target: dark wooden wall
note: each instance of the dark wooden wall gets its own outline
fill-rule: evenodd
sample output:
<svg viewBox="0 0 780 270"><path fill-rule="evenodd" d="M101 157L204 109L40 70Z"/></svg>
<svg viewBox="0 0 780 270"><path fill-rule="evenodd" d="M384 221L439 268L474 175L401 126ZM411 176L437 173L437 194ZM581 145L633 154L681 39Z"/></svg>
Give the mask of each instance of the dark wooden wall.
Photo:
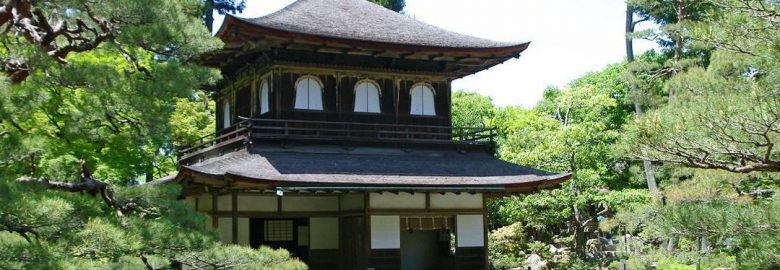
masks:
<svg viewBox="0 0 780 270"><path fill-rule="evenodd" d="M461 270L472 269L487 269L485 257L485 247L458 247L456 251L456 261L457 269L463 269Z"/></svg>
<svg viewBox="0 0 780 270"><path fill-rule="evenodd" d="M368 260L368 268L373 268L376 270L401 270L401 258L400 249L370 249L370 256Z"/></svg>
<svg viewBox="0 0 780 270"><path fill-rule="evenodd" d="M232 106L233 124L237 121L237 116L249 116L257 118L267 118L301 120L399 124L442 126L451 127L450 107L451 103L451 89L448 81L429 81L406 79L401 80L397 83L386 76L374 78L362 76L342 76L338 77L334 74L311 74L319 79L324 85L322 96L323 111L300 110L294 109L295 95L295 83L301 76L310 75L306 73L274 70L271 77L271 91L269 95L270 113L263 115L259 114L259 91L244 83L242 87L230 87L220 93L217 104L217 129L222 130L222 99L234 95ZM354 112L355 94L354 90L356 83L364 79L371 79L380 86L380 105L381 113L364 113ZM433 85L436 116L430 116L410 115L411 100L410 91L415 84L424 82ZM258 107L252 110L252 106Z"/></svg>

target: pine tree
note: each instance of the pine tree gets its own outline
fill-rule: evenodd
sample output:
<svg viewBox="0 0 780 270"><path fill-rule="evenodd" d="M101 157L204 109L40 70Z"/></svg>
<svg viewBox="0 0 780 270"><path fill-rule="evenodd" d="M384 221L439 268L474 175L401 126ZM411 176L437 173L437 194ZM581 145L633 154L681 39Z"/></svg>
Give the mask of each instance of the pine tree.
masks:
<svg viewBox="0 0 780 270"><path fill-rule="evenodd" d="M0 241L0 269L66 269L167 268L176 263L214 269L237 267L304 269L305 265L281 251L220 245L214 232L207 225L206 218L178 198L181 189L175 185L136 185L147 180L166 175L174 169L176 144L211 131L209 108L202 105L206 97L200 89L220 79L219 72L194 64L198 56L221 46L201 22L202 2L190 0L145 1L133 0L80 1L72 0L45 1L5 0L0 8L0 60L7 75L0 78Z"/></svg>

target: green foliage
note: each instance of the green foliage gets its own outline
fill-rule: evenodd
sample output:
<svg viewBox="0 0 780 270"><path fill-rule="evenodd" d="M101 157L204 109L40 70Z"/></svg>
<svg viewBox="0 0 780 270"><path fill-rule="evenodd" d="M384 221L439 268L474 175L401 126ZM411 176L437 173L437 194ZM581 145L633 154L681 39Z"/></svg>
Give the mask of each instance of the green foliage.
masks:
<svg viewBox="0 0 780 270"><path fill-rule="evenodd" d="M777 239L780 235L780 231L777 227L779 203L774 200L752 202L748 201L723 200L719 201L692 203L680 203L664 208L656 221L663 234L697 240L701 237L706 237L716 251L730 254L738 258L738 262L742 267L767 269L780 266L780 259L775 251L780 249L780 244L774 241L766 241L766 239Z"/></svg>
<svg viewBox="0 0 780 270"><path fill-rule="evenodd" d="M638 37L653 38L661 47L663 51L672 54L675 46L676 38L681 37L683 42L683 46L687 46L689 42L689 23L705 20L717 6L713 1L691 1L669 0L628 0L628 5L632 8L639 19L649 20L659 25L657 31L652 30L638 33ZM691 55L705 52L694 50L687 50L682 52Z"/></svg>
<svg viewBox="0 0 780 270"><path fill-rule="evenodd" d="M139 178L151 179L166 175L173 167L160 154L172 156L169 119L180 98L193 98L195 92L202 86L214 84L220 77L217 71L191 64L190 59L222 45L219 41L211 37L198 18L199 2L186 0L168 1L145 1L117 0L88 3L89 11L96 17L110 19L115 32L110 40L91 50L69 54L65 65L40 56L39 48L9 33L3 35L0 40L4 45L10 58L26 59L32 69L28 78L20 84L0 85L0 130L8 133L0 138L1 158L13 173L30 174L33 166L47 170L65 156L87 159L94 169L95 175L102 179L125 182ZM75 26L75 20L91 21L86 13L83 1L55 1L41 4L40 10L53 20L62 20ZM63 172L37 170L35 176L54 176ZM72 17L57 16L67 13Z"/></svg>
<svg viewBox="0 0 780 270"><path fill-rule="evenodd" d="M52 268L68 269L99 268L110 269L135 265L143 266L142 257L157 268L166 268L173 262L191 264L196 262L195 258L207 258L212 265L231 265L254 269L267 267L273 269L305 269L305 265L296 260L291 259L286 251L275 251L265 248L259 250L219 245L215 234L208 226L204 215L193 210L186 202L178 200L179 187L175 185L122 187L115 190L118 202L124 204L132 202L145 211L123 217L126 225L98 199L86 194L77 194L43 190L37 186L23 186L4 180L0 189L0 194L9 200L0 206L0 259L0 267L9 269ZM27 228L27 234L22 234L21 228Z"/></svg>
<svg viewBox="0 0 780 270"><path fill-rule="evenodd" d="M534 241L527 244L527 249L528 249L530 253L539 255L542 259L547 260L548 260L552 259L553 255L549 248L548 244L538 241Z"/></svg>
<svg viewBox="0 0 780 270"><path fill-rule="evenodd" d="M296 259L290 261L290 255L288 251L281 249L276 250L266 247L262 247L257 250L241 246L233 245L229 245L222 248L215 248L196 253L187 254L179 258L180 261L197 269L262 269L285 270L303 270L307 269L306 265Z"/></svg>
<svg viewBox="0 0 780 270"><path fill-rule="evenodd" d="M526 237L523 224L518 222L495 230L490 232L489 237L489 260L491 269L501 270L514 268L522 265L525 259L524 253L521 252L525 245Z"/></svg>
<svg viewBox="0 0 780 270"><path fill-rule="evenodd" d="M452 95L452 123L453 127L486 127L491 126L489 122L495 115L497 110L489 97L483 96L473 92L459 91L455 91Z"/></svg>
<svg viewBox="0 0 780 270"><path fill-rule="evenodd" d="M679 249L667 254L635 254L630 259L656 261L662 267L673 269L689 269L701 262L703 268L736 267L744 269L769 269L778 267L777 254L780 249L771 239L777 238L775 227L776 196L761 192L777 190L779 181L776 173L780 168L774 165L780 154L774 146L780 137L778 122L780 100L777 91L779 68L777 29L766 14L774 14L780 7L777 3L767 2L759 4L748 1L717 0L693 2L692 20L677 28L692 42L685 44L692 50L708 50L705 61L693 62L670 77L658 80L674 97L627 127L622 139L626 148L620 151L630 157L664 161L670 169L669 181L663 185L666 204L662 207L643 207L618 215L617 219L631 231L640 233L649 239L675 239ZM695 5L708 6L704 14ZM689 168L676 167L670 164L679 164Z"/></svg>
<svg viewBox="0 0 780 270"><path fill-rule="evenodd" d="M30 70L29 77L18 83L10 84L4 75L0 81L0 269L161 269L171 267L173 263L195 264L192 258L205 258L213 269L237 268L260 269L306 269L304 265L284 251L219 245L216 233L207 226L206 217L178 199L181 189L174 185L132 185L163 176L175 170L175 146L213 132L213 105L200 87L213 85L221 78L218 71L193 64L195 57L221 46L221 42L212 37L201 22L202 1L184 0L160 1L116 0L102 1L32 1L34 8L53 23L64 22L73 27L83 23L91 27L98 27L92 17L104 19L111 24L111 35L97 47L71 52L58 61L43 48L10 31L4 31L0 37L2 60L14 59L24 62ZM118 205L128 207L122 211L110 206L100 196L84 192L52 191L42 185L17 183L15 179L24 176L39 177L68 183L81 181L79 166L83 157L95 178L110 183L110 192ZM69 44L64 35L55 41L58 45ZM93 40L95 36L85 29L85 38Z"/></svg>
<svg viewBox="0 0 780 270"><path fill-rule="evenodd" d="M573 171L573 177L559 189L539 191L528 195L500 198L489 203L490 213L489 227L495 228L521 222L537 242L532 247L544 247L549 256L549 245L584 251L586 232L586 227L610 216L611 212L620 209L635 209L650 202L650 195L639 186L628 181L629 177L621 156L614 155L613 150L622 128L631 116L629 87L622 78L625 71L625 65L611 65L602 71L590 73L561 89L550 87L545 91L544 98L534 109L511 107L497 109L495 116L488 122L499 131L499 156L506 161L554 172ZM555 267L591 267L591 263L578 260L556 260L552 262ZM508 256L495 254L497 264Z"/></svg>
<svg viewBox="0 0 780 270"><path fill-rule="evenodd" d="M207 93L200 92L193 98L180 98L176 100L175 109L172 113L169 122L171 129L171 142L175 145L181 146L195 141L212 133L216 130L215 111L215 101L207 99Z"/></svg>

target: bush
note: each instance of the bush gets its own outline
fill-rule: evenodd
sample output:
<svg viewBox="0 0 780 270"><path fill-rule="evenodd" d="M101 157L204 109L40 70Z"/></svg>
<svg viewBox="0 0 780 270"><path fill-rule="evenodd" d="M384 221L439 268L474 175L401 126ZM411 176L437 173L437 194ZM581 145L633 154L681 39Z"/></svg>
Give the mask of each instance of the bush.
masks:
<svg viewBox="0 0 780 270"><path fill-rule="evenodd" d="M523 224L518 222L498 229L493 231L489 234L489 253L488 255L491 268L498 270L509 269L522 266L525 259L525 254L521 251L525 243L525 232Z"/></svg>

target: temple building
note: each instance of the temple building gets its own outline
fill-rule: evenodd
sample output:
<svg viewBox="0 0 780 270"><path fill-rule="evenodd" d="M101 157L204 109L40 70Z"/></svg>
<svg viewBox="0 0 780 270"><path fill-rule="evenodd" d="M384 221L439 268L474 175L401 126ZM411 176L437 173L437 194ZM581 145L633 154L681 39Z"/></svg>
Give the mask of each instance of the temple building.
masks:
<svg viewBox="0 0 780 270"><path fill-rule="evenodd" d="M183 197L197 209L208 215L223 242L256 247L262 245L286 249L314 269L487 269L487 226L486 199L554 187L570 177L568 173L549 173L496 159L495 131L486 127L452 127L451 81L518 57L530 44L497 42L451 32L399 14L364 0L299 0L273 14L252 19L227 16L217 35L225 44L224 49L202 56L200 62L220 69L225 78L217 88L217 129L215 134L181 150L178 174L169 180L184 186Z"/></svg>

